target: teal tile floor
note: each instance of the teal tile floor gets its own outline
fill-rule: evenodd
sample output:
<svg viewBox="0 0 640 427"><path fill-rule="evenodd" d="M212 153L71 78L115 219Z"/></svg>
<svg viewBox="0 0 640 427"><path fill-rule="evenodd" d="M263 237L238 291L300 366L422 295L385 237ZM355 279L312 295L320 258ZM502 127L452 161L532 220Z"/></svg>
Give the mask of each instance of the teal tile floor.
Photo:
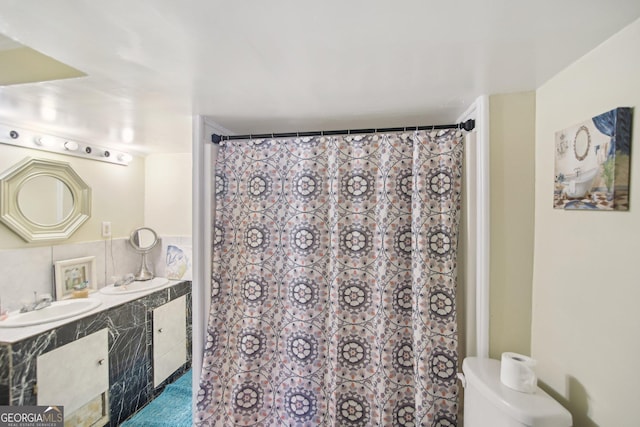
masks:
<svg viewBox="0 0 640 427"><path fill-rule="evenodd" d="M192 371L190 370L173 383L168 385L163 392L145 407L120 425L126 427L189 427L192 425Z"/></svg>

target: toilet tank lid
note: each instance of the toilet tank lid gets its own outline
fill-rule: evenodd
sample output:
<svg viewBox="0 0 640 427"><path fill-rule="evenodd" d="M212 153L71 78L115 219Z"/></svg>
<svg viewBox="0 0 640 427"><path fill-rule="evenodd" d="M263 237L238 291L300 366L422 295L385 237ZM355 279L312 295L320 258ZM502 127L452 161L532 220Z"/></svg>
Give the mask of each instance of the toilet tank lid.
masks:
<svg viewBox="0 0 640 427"><path fill-rule="evenodd" d="M525 425L533 427L572 427L572 418L570 413L561 405L544 391L538 387L535 393L531 394L516 391L502 384L500 380L500 361L487 358L468 357L464 359L462 369L466 379L466 388L474 386L503 412Z"/></svg>

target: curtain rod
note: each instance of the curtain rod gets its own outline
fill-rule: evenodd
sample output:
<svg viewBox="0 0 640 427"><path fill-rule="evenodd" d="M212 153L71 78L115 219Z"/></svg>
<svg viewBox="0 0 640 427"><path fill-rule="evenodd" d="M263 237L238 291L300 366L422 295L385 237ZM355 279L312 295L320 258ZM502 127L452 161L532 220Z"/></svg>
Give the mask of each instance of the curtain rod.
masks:
<svg viewBox="0 0 640 427"><path fill-rule="evenodd" d="M408 127L378 128L343 130L317 131L305 132L280 133L262 134L230 135L223 135L211 134L212 143L217 144L223 141L230 140L275 138L294 137L319 136L330 135L357 134L384 132L401 132L423 130L461 129L469 132L475 128L475 120L471 119L464 122L456 124L436 125L428 125Z"/></svg>

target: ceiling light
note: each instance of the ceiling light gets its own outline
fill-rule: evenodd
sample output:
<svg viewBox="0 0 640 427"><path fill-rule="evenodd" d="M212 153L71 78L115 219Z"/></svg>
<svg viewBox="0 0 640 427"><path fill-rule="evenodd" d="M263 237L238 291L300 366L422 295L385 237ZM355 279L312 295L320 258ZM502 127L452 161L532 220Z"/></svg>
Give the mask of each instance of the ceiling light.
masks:
<svg viewBox="0 0 640 427"><path fill-rule="evenodd" d="M72 140L67 140L62 136L55 136L32 131L26 129L14 128L0 123L0 145L3 144L11 145L28 149L32 149L82 158L90 160L95 160L125 166L132 160L132 156L124 152L103 146L90 145Z"/></svg>
<svg viewBox="0 0 640 427"><path fill-rule="evenodd" d="M35 139L35 143L40 146L47 147L52 147L54 144L54 140L50 137L44 136L40 136Z"/></svg>
<svg viewBox="0 0 640 427"><path fill-rule="evenodd" d="M64 144L64 148L69 151L74 151L78 150L79 146L78 143L77 143L73 141L66 141Z"/></svg>
<svg viewBox="0 0 640 427"><path fill-rule="evenodd" d="M124 153L121 153L117 155L117 160L121 162L128 163L132 160L132 156L128 154Z"/></svg>

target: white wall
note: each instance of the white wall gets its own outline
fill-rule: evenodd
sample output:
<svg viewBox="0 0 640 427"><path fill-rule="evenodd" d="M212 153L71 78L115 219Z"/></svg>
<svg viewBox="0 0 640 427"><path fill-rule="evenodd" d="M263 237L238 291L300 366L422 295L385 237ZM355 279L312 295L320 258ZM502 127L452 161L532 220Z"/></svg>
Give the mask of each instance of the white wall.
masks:
<svg viewBox="0 0 640 427"><path fill-rule="evenodd" d="M535 228L532 322L532 354L538 361L539 378L556 397L573 413L575 426L621 427L638 425L637 407L639 394L640 372L637 367L640 350L640 274L638 269L640 248L640 83L640 19L573 64L542 86L537 90ZM552 209L554 181L554 132L620 106L635 106L631 160L630 212L565 211Z"/></svg>
<svg viewBox="0 0 640 427"><path fill-rule="evenodd" d="M491 263L490 274L490 357L498 359L506 351L530 355L531 305L531 288L533 268L534 210L535 99L535 92L520 92L516 93L493 95L489 97L490 115L490 162L491 168L490 209L491 213L490 226Z"/></svg>
<svg viewBox="0 0 640 427"><path fill-rule="evenodd" d="M145 225L154 229L161 235L168 236L191 236L192 230L192 153L179 153L177 154L154 154L146 156L145 175L146 184L145 203Z"/></svg>

